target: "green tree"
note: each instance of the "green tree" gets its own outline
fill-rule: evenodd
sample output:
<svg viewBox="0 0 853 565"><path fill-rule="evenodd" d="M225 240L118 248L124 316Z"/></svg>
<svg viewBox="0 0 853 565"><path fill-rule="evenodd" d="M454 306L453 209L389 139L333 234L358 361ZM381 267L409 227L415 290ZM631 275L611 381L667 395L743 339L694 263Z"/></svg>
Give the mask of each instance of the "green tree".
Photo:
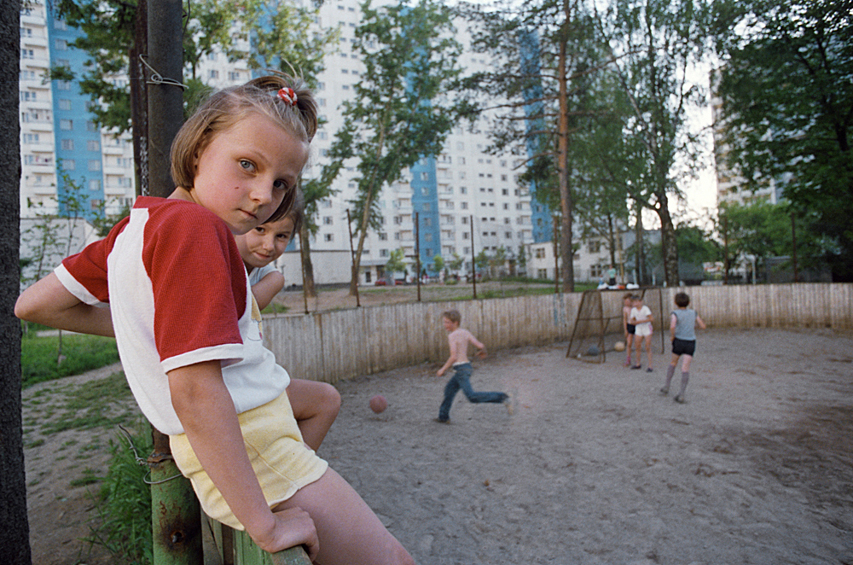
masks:
<svg viewBox="0 0 853 565"><path fill-rule="evenodd" d="M489 266L490 262L490 258L485 249L483 249L476 255L474 263L476 268L475 273L476 277L476 270L486 270Z"/></svg>
<svg viewBox="0 0 853 565"><path fill-rule="evenodd" d="M265 69L275 68L284 73L300 75L311 86L316 88L318 75L324 68L323 59L340 37L338 29L319 30L313 23L319 14L316 6L299 6L293 3L274 0L269 2L252 2L246 5L243 20L247 22L247 32L251 39L251 52L231 54L248 60L250 68ZM300 228L300 254L303 271L303 286L307 296L316 296L316 291L310 241L317 233L319 229L317 222L319 203L338 193L331 185L340 168L340 163L334 162L325 166L317 177L301 180L300 185L304 200L304 220Z"/></svg>
<svg viewBox="0 0 853 565"><path fill-rule="evenodd" d="M291 75L295 72L304 78L312 87L316 87L316 77L324 68L323 60L326 55L339 40L341 34L337 28L323 29L313 25L319 14L318 7L313 5L303 6L288 1L270 0L265 2L255 1L247 3L242 18L247 24L247 31L251 39L251 52L234 54L248 60L250 68L263 69L276 68Z"/></svg>
<svg viewBox="0 0 853 565"><path fill-rule="evenodd" d="M488 263L490 271L490 275L494 277L499 270L507 264L508 256L506 248L501 245L496 249L494 254L489 257Z"/></svg>
<svg viewBox="0 0 853 565"><path fill-rule="evenodd" d="M721 207L720 215L725 218L725 235L727 240L729 256L737 260L743 260L748 257L755 257L757 268L764 267L767 258L778 256L790 256L792 251L792 237L790 212L787 206L771 204L765 201L759 201L748 205L730 204Z"/></svg>
<svg viewBox="0 0 853 565"><path fill-rule="evenodd" d="M720 243L712 238L711 233L694 224L689 222L678 224L676 231L676 237L679 253L679 258L683 263L690 264L701 265L702 263L719 261L722 256L722 252Z"/></svg>
<svg viewBox="0 0 853 565"><path fill-rule="evenodd" d="M400 247L399 249L391 250L389 254L389 258L385 265L385 270L388 276L393 276L394 273L405 271L407 266L405 262L405 251Z"/></svg>
<svg viewBox="0 0 853 565"><path fill-rule="evenodd" d="M671 197L682 197L678 187L682 179L695 174L694 163L700 163L698 155L702 149L697 132L692 131L688 118L689 109L705 103L705 92L688 78L691 68L703 59L706 51L708 7L704 0L617 0L599 21L611 54L611 69L628 103L629 110L620 119L627 150L624 154L634 162L629 168L634 174L627 188L631 198L657 214L660 222L665 282L670 285L678 284L678 250L670 204Z"/></svg>
<svg viewBox="0 0 853 565"><path fill-rule="evenodd" d="M493 71L478 73L465 82L489 99L485 105L504 113L495 120L493 152L512 151L517 154L519 143L526 143L528 168L521 180L535 183L534 199L554 210L560 210L560 241L563 288L570 293L574 288L574 274L571 254L576 193L578 189L576 143L575 134L583 128L583 118L591 113L589 82L602 63L600 50L594 39L595 27L590 8L582 0L536 0L538 1L486 7L468 6L462 13L477 24L472 43L474 49L492 56L497 62ZM495 107L492 96L497 92L508 101Z"/></svg>
<svg viewBox="0 0 853 565"><path fill-rule="evenodd" d="M458 274L458 271L460 271L465 261L464 257L461 256L454 252L453 255L453 259L448 262L448 265L450 269Z"/></svg>
<svg viewBox="0 0 853 565"><path fill-rule="evenodd" d="M354 86L355 96L343 104L344 125L337 134L331 153L340 161L357 156L357 195L354 204L358 244L353 267L350 293L356 294L361 257L368 229L379 229L381 217L376 198L383 186L399 179L403 170L413 165L422 157L438 154L455 119L456 110L444 94L450 81L458 75L457 62L461 47L452 37L451 14L447 8L428 0L420 0L412 5L405 2L375 9L367 1L362 8L363 20L356 30L353 48L364 65L363 81Z"/></svg>
<svg viewBox="0 0 853 565"><path fill-rule="evenodd" d="M433 271L440 273L444 269L445 265L445 261L441 255L435 255L433 258Z"/></svg>
<svg viewBox="0 0 853 565"><path fill-rule="evenodd" d="M850 2L833 0L722 0L715 3L717 20L717 51L724 63L720 70L718 92L722 99L724 136L729 150L726 156L729 167L743 177L745 188L756 190L768 186L781 186L799 221L817 229L814 239L823 241L814 251L827 262L836 281L853 281L853 231L849 220L853 215L853 119L853 18Z"/></svg>
<svg viewBox="0 0 853 565"><path fill-rule="evenodd" d="M517 253L517 261L520 271L526 273L527 263L527 252L525 248L524 244L520 244Z"/></svg>

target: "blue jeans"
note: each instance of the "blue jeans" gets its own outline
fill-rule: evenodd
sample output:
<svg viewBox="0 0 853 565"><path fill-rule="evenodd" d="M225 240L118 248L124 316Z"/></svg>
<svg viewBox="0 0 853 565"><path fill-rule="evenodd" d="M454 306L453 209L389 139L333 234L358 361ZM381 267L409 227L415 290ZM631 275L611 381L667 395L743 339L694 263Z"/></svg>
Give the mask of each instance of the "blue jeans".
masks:
<svg viewBox="0 0 853 565"><path fill-rule="evenodd" d="M470 362L453 366L455 373L448 382L445 388L443 401L440 407L439 414L439 420L445 420L449 419L449 414L452 403L457 392L461 389L468 400L472 403L502 403L508 396L502 392L476 392L471 388L470 379L472 372L472 366Z"/></svg>

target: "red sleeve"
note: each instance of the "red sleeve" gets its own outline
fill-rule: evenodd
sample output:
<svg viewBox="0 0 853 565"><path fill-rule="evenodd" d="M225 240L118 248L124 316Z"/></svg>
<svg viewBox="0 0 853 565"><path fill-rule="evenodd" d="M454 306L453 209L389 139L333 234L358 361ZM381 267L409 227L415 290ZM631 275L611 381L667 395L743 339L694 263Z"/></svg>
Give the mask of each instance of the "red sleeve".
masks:
<svg viewBox="0 0 853 565"><path fill-rule="evenodd" d="M246 281L245 269L232 234L222 220L200 206L189 204L169 207L163 219L153 216L146 227L143 262L152 284L154 303L154 337L161 360L204 348L228 344L243 344L237 322L246 309Z"/></svg>
<svg viewBox="0 0 853 565"><path fill-rule="evenodd" d="M88 245L79 253L66 258L61 262L68 273L94 297L102 303L109 303L107 272L107 258L114 245L116 238L127 225L129 218L124 218L114 226L106 238Z"/></svg>

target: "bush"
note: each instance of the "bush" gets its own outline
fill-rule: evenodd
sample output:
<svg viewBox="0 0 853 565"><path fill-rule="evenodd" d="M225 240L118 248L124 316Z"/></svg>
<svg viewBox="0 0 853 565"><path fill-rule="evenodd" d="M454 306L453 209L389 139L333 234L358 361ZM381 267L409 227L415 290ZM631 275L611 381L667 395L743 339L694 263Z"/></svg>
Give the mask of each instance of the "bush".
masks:
<svg viewBox="0 0 853 565"><path fill-rule="evenodd" d="M59 336L47 336L39 337L32 334L21 341L21 360L22 382L24 388L37 383L79 374L118 362L119 358L115 338L74 334L66 333L62 334L62 361L58 363L59 345Z"/></svg>

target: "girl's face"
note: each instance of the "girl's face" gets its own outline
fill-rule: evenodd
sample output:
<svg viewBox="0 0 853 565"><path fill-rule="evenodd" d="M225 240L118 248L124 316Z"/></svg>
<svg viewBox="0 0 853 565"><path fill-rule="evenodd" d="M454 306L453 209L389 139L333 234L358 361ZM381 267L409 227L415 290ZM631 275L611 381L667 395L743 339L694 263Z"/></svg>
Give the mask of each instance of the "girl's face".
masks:
<svg viewBox="0 0 853 565"><path fill-rule="evenodd" d="M244 262L250 271L254 269L263 267L280 257L285 250L293 235L294 227L293 221L289 216L275 222L265 223L236 238L237 246Z"/></svg>
<svg viewBox="0 0 853 565"><path fill-rule="evenodd" d="M214 213L226 222L235 235L243 234L262 224L276 209L288 191L295 189L298 177L308 158L308 144L294 137L267 118L257 114L251 114L227 129L214 135L207 145L196 158L195 177L189 195L196 202Z"/></svg>

